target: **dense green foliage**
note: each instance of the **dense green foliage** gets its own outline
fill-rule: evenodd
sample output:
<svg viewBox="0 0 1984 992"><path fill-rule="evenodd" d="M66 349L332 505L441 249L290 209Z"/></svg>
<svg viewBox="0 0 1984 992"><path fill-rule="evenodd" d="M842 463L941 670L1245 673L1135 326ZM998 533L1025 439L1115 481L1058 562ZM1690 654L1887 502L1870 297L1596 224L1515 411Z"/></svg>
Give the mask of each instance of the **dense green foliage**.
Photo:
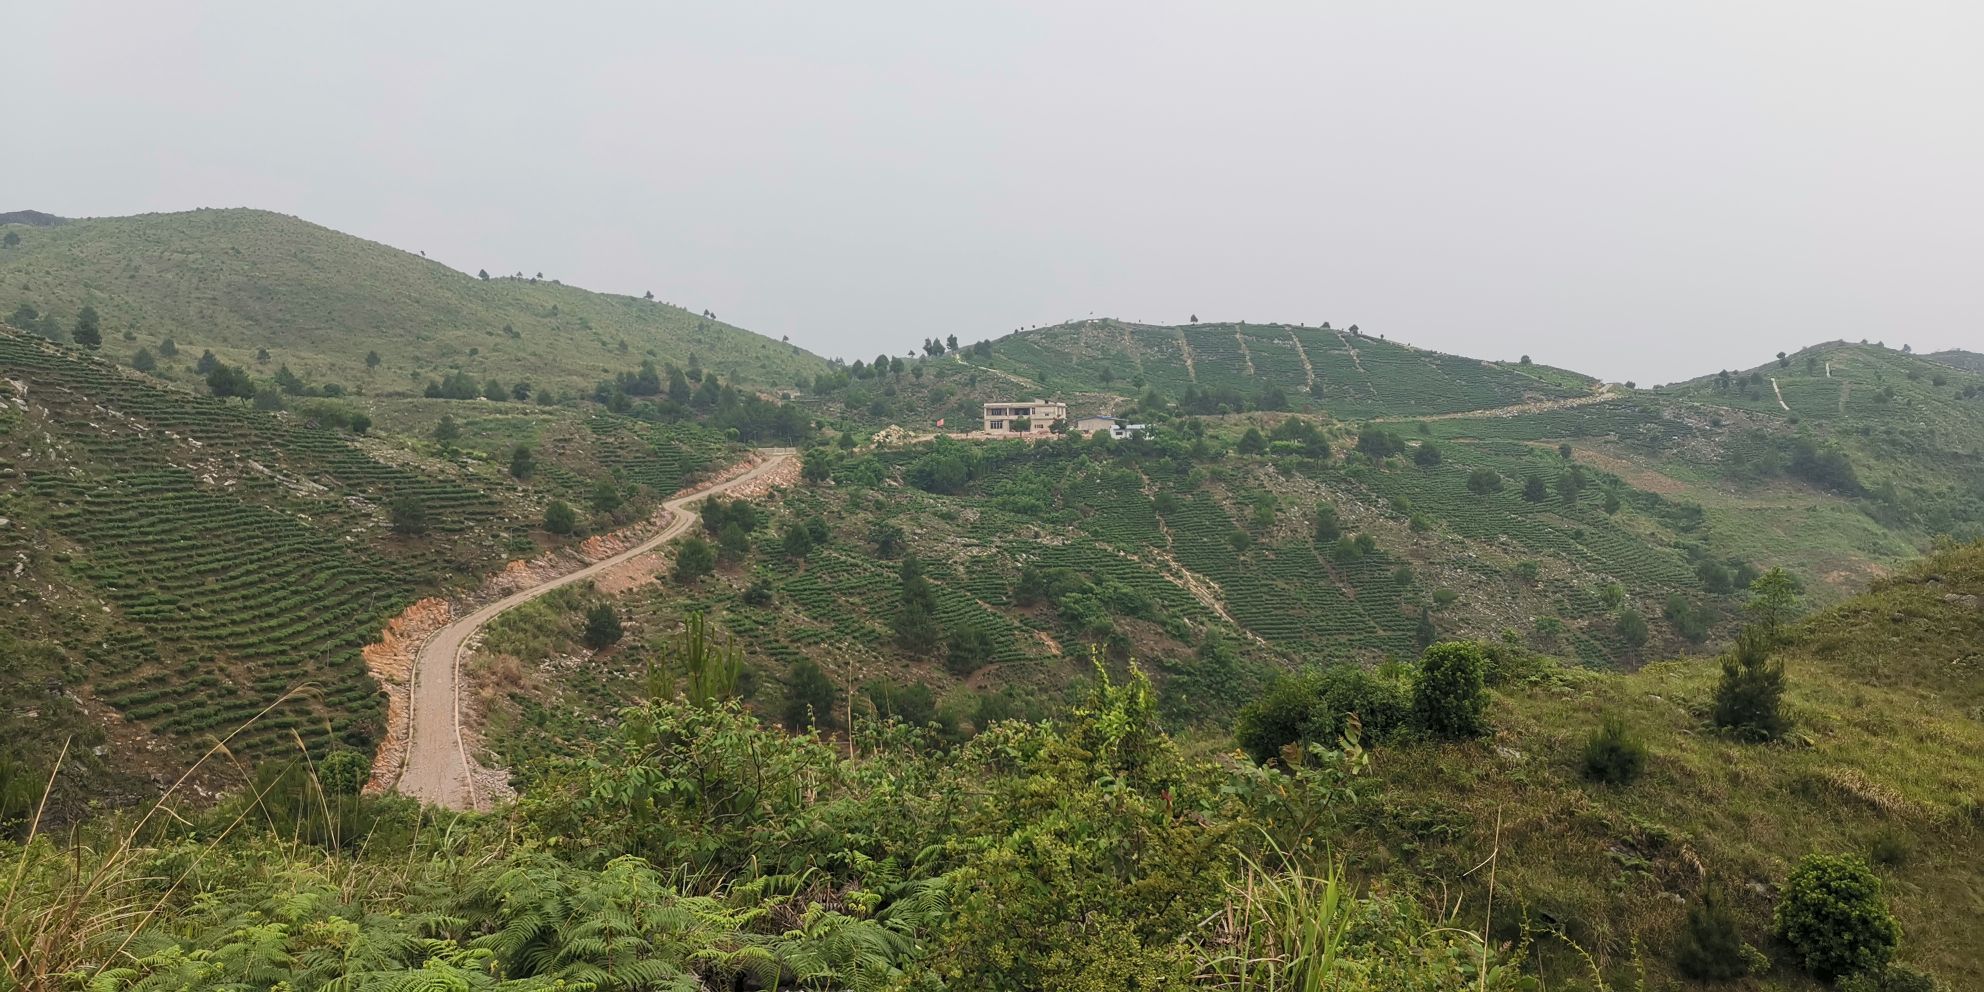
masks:
<svg viewBox="0 0 1984 992"><path fill-rule="evenodd" d="M1100 672L1063 722L1002 724L948 753L903 726L864 725L851 758L820 738L769 730L733 706L650 701L621 712L618 729L592 753L554 761L505 818L424 825L406 803L352 800L369 838L348 857L293 838L292 826L319 816L298 800L318 793L310 776L269 778L259 803L158 821L135 847L95 831L65 851L45 839L16 852L20 883L0 916L4 973L34 989L88 979L96 989L220 989L282 982L297 990L402 988L417 978L455 988L553 988L559 980L615 989L794 988L988 989L1281 988L1340 979L1360 987L1434 992L1518 988L1511 953L1394 895L1360 897L1335 863L1291 854L1271 839L1293 826L1280 802L1255 802L1268 774L1187 758L1155 724L1155 692L1139 674L1120 684ZM39 911L60 900L74 911L56 918ZM1290 959L1289 947L1313 948L1314 957Z"/></svg>
<svg viewBox="0 0 1984 992"><path fill-rule="evenodd" d="M1790 946L1805 969L1824 980L1884 969L1894 956L1901 933L1886 904L1879 879L1858 856L1812 854L1802 859L1787 881L1773 918L1774 932Z"/></svg>
<svg viewBox="0 0 1984 992"><path fill-rule="evenodd" d="M1414 682L1412 702L1415 719L1423 730L1437 737L1458 738L1478 736L1486 731L1485 657L1481 649L1473 644L1450 642L1429 647L1422 657L1419 674Z"/></svg>
<svg viewBox="0 0 1984 992"><path fill-rule="evenodd" d="M1347 736L1367 742L1388 740L1407 728L1412 715L1411 692L1399 679L1351 665L1335 665L1282 676L1259 698L1240 709L1234 736L1243 750L1256 762L1284 762L1286 749L1293 747L1298 755L1312 745L1332 747Z"/></svg>

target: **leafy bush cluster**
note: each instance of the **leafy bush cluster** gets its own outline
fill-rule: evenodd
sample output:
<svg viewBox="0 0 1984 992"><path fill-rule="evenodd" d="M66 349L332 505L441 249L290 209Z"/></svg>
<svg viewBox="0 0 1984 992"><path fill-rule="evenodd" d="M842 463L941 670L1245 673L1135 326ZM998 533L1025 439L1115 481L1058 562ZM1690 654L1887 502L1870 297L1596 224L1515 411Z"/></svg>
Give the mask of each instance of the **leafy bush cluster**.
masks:
<svg viewBox="0 0 1984 992"><path fill-rule="evenodd" d="M1260 698L1240 709L1234 735L1242 750L1259 763L1285 763L1312 745L1333 746L1345 739L1383 743L1407 732L1448 739L1478 736L1485 731L1487 653L1476 643L1450 642L1429 646L1410 678L1392 667L1375 671L1348 663L1316 668L1278 678Z"/></svg>
<svg viewBox="0 0 1984 992"><path fill-rule="evenodd" d="M1902 934L1886 905L1880 880L1857 855L1808 855L1790 876L1773 919L1775 933L1795 951L1802 966L1820 979L1829 981L1845 976L1883 972L1892 960Z"/></svg>

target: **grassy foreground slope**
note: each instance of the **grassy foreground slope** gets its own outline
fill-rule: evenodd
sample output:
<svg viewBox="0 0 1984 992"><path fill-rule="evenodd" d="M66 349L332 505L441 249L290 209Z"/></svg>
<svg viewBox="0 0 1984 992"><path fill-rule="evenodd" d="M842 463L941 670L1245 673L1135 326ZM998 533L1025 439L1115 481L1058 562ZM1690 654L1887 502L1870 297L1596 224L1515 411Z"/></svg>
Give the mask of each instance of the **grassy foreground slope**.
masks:
<svg viewBox="0 0 1984 992"><path fill-rule="evenodd" d="M1781 961L1768 987L1806 988L1766 936L1772 907L1789 868L1807 852L1856 853L1874 863L1904 931L1902 958L1941 976L1955 988L1984 988L1984 947L1975 938L1984 910L1984 867L1975 856L1984 838L1984 544L1944 549L1799 624L1783 651L1794 730L1783 744L1742 744L1711 729L1708 710L1720 670L1714 658L1659 662L1629 674L1568 671L1545 665L1513 674L1494 694L1491 738L1465 745L1415 745L1377 756L1385 810L1367 829L1392 862L1439 871L1474 864L1499 846L1496 918L1555 926L1623 972L1637 947L1664 974L1686 903L1711 882L1727 887L1747 920L1745 937ZM1604 713L1618 714L1651 751L1645 775L1630 786L1602 786L1581 777L1581 749Z"/></svg>
<svg viewBox="0 0 1984 992"><path fill-rule="evenodd" d="M227 363L253 367L259 348L270 352L263 374L283 364L308 382L333 382L374 393L413 392L455 370L508 384L521 380L571 393L650 358L687 367L693 353L704 367L769 388L787 387L824 369L825 362L807 352L675 306L634 297L595 293L532 276L482 280L408 252L271 212L245 209L209 209L188 212L80 220L50 228L16 228L22 243L0 252L0 310L25 303L54 316L54 326L65 329L85 304L101 315L106 352L126 363L141 345L157 352L160 340L172 337L185 364L209 349ZM382 358L376 369L365 364L369 350Z"/></svg>

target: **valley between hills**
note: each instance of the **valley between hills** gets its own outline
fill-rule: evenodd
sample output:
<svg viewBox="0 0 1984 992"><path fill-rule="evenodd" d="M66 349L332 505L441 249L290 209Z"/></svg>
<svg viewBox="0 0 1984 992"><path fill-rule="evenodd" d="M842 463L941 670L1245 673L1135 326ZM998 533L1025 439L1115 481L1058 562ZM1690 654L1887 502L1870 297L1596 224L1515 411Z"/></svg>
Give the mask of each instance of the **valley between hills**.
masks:
<svg viewBox="0 0 1984 992"><path fill-rule="evenodd" d="M171 916L179 942L106 953L99 937L0 912L13 953L170 983L245 928L279 926L292 962L324 954L481 983L554 977L612 987L1120 988L1238 987L1295 900L1339 890L1341 988L1820 987L1777 921L1808 854L1851 854L1885 886L1903 965L1961 988L1984 984L1974 927L1984 906L1984 356L1864 342L1789 343L1749 365L1666 385L1606 383L1531 355L1458 357L1361 328L1199 320L1171 327L1095 318L990 335L971 321L852 360L830 359L656 298L593 293L534 273L466 275L414 254L262 210L204 211L58 222L22 215L0 270L0 820L20 865L18 892ZM102 870L126 889L71 891L45 834L111 824ZM981 431L985 405L1038 400L1138 429ZM553 921L606 903L618 937L566 934Z"/></svg>

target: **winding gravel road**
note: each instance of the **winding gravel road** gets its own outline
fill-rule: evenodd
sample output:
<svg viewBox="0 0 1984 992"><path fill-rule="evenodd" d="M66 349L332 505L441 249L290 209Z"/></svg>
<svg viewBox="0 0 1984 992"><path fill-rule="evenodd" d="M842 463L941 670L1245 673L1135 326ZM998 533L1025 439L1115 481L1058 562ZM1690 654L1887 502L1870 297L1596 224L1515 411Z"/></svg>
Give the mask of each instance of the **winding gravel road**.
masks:
<svg viewBox="0 0 1984 992"><path fill-rule="evenodd" d="M410 695L410 738L405 765L396 787L400 793L450 809L479 809L473 762L461 733L460 671L472 634L497 615L554 589L587 578L647 552L683 534L700 518L690 504L761 478L795 456L792 449L764 449L763 461L737 476L669 499L663 505L672 518L661 530L633 548L489 603L434 633L420 648L415 664Z"/></svg>

